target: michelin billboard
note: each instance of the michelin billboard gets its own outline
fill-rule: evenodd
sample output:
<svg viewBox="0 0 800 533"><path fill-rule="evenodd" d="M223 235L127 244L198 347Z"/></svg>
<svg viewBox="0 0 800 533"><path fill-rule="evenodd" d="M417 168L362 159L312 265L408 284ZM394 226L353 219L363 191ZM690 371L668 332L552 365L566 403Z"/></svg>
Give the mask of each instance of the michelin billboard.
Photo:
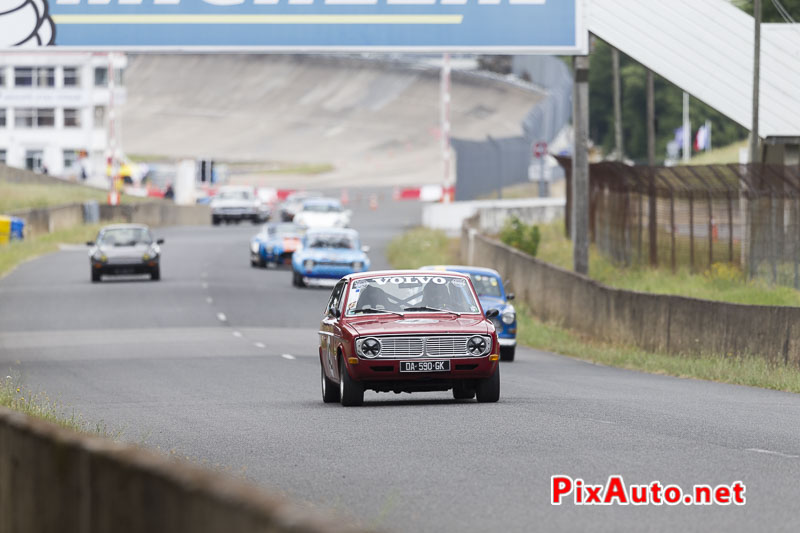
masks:
<svg viewBox="0 0 800 533"><path fill-rule="evenodd" d="M273 51L395 51L576 54L585 53L588 45L583 19L583 0L49 0L0 0L0 48L49 46L87 50L173 50L212 51L236 50Z"/></svg>

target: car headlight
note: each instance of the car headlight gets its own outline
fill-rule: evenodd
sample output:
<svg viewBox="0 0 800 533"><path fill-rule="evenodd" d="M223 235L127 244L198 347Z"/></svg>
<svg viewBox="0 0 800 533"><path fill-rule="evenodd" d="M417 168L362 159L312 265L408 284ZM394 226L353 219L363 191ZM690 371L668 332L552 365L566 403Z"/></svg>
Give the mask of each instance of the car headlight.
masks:
<svg viewBox="0 0 800 533"><path fill-rule="evenodd" d="M365 264L361 261L354 261L352 264L352 268L357 271L361 271L363 269L364 265Z"/></svg>
<svg viewBox="0 0 800 533"><path fill-rule="evenodd" d="M503 312L501 318L503 323L508 324L512 324L516 319L515 309L512 307Z"/></svg>
<svg viewBox="0 0 800 533"><path fill-rule="evenodd" d="M108 259L106 255L99 252L97 252L93 257L94 260L101 262L106 262L107 260Z"/></svg>
<svg viewBox="0 0 800 533"><path fill-rule="evenodd" d="M380 354L381 348L381 344L378 339L369 337L370 338L359 339L356 344L358 353L367 358L375 358Z"/></svg>
<svg viewBox="0 0 800 533"><path fill-rule="evenodd" d="M259 251L259 244L256 242L251 242L251 246L250 246L252 253L258 253Z"/></svg>
<svg viewBox="0 0 800 533"><path fill-rule="evenodd" d="M312 260L305 260L303 264L305 270L308 271L314 270L313 269L314 265L314 261Z"/></svg>
<svg viewBox="0 0 800 533"><path fill-rule="evenodd" d="M467 350L469 354L475 356L479 356L483 355L489 351L490 345L490 341L486 337L478 336L472 336L467 342Z"/></svg>

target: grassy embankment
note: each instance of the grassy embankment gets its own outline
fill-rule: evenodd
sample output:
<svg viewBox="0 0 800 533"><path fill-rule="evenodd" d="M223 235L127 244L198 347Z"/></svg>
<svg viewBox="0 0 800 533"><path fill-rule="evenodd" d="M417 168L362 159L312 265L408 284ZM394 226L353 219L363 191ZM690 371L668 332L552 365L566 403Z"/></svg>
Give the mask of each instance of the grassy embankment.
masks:
<svg viewBox="0 0 800 533"><path fill-rule="evenodd" d="M600 364L660 374L730 383L800 393L800 371L794 368L771 364L760 358L728 357L716 355L684 356L647 351L631 346L595 341L555 324L540 321L520 302L514 302L518 314L519 342L530 347L563 354ZM795 291L769 288L740 279L732 280L713 274L671 273L646 269L631 271L617 269L593 252L591 259L591 271L604 283L629 289L672 294L684 294L688 291L694 291L692 296L744 303L767 303L774 305L796 305L800 298ZM458 239L451 239L441 232L419 228L393 239L388 248L388 258L395 268L414 268L431 263L458 264ZM565 250L563 244L556 239L559 233L563 236L563 229L556 226L543 226L538 258L567 267L571 264L571 249Z"/></svg>

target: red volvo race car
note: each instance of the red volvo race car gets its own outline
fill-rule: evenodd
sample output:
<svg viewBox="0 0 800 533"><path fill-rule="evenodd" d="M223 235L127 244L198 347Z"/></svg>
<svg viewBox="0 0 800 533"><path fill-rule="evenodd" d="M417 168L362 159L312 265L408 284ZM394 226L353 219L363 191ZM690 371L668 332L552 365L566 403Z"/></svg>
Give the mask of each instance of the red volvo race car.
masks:
<svg viewBox="0 0 800 533"><path fill-rule="evenodd" d="M455 399L470 399L476 397L478 402L496 402L499 398L499 344L491 318L497 311L483 312L468 275L453 272L401 271L381 271L351 274L341 279L335 286L325 309L319 333L322 396L325 403L340 401L345 406L361 405L365 389L386 392L452 391Z"/></svg>

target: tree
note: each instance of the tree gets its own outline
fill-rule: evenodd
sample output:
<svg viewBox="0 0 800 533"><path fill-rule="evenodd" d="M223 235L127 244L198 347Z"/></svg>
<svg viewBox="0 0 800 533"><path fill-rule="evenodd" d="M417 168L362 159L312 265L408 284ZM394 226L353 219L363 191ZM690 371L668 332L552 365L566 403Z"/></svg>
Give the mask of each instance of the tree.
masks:
<svg viewBox="0 0 800 533"><path fill-rule="evenodd" d="M776 6L776 1L781 5L796 22L800 22L800 0L766 0L762 0L762 22L768 23L771 22L786 22ZM753 0L737 0L733 3L748 13L752 15L754 8Z"/></svg>

